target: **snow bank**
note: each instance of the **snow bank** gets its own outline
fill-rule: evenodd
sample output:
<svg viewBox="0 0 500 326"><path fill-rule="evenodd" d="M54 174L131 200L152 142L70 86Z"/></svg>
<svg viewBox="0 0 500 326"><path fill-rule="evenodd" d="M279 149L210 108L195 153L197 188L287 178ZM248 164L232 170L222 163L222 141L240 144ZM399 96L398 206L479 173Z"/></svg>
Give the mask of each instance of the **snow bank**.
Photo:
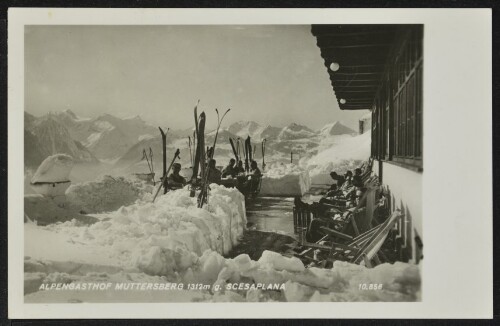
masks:
<svg viewBox="0 0 500 326"><path fill-rule="evenodd" d="M263 176L260 195L265 196L288 196L286 197L300 196L309 190L311 183L308 171L301 168L297 165L293 164L274 164L267 169Z"/></svg>
<svg viewBox="0 0 500 326"><path fill-rule="evenodd" d="M89 216L80 214L79 209L70 205L69 203L56 203L53 199L40 195L25 195L24 200L24 207L25 221L29 220L35 222L39 225L45 225L53 223L70 221L75 219L83 223L90 224L96 221L96 218Z"/></svg>
<svg viewBox="0 0 500 326"><path fill-rule="evenodd" d="M238 190L212 184L208 205L201 209L197 207L196 198L190 198L188 188L171 192L158 197L154 204L146 195L145 200L109 213L98 215L100 221L89 226L74 221L50 225L43 227L25 224L25 255L35 259L64 262L76 262L87 265L114 266L135 270L151 275L166 276L176 281L178 273L191 268L207 275L212 275L215 281L217 273L213 276L210 272L221 258L216 253L225 254L236 244L246 225L246 219L243 195Z"/></svg>
<svg viewBox="0 0 500 326"><path fill-rule="evenodd" d="M49 182L60 182L69 180L69 175L74 164L73 159L71 156L64 154L56 154L46 158L40 165L33 176L31 180L32 183Z"/></svg>
<svg viewBox="0 0 500 326"><path fill-rule="evenodd" d="M364 134L352 137L342 138L338 138L336 142L330 147L320 152L311 158L308 162L307 168L312 180L312 184L331 184L332 180L328 173L334 171L344 173L348 170L352 170L358 167L369 158L371 149L371 135L369 131Z"/></svg>
<svg viewBox="0 0 500 326"><path fill-rule="evenodd" d="M67 200L73 205L79 207L87 213L98 213L116 210L122 206L130 205L145 195L153 191L153 187L137 179L127 179L123 177L112 177L108 175L101 178L95 181L91 181L78 184L72 185L67 189L66 194Z"/></svg>

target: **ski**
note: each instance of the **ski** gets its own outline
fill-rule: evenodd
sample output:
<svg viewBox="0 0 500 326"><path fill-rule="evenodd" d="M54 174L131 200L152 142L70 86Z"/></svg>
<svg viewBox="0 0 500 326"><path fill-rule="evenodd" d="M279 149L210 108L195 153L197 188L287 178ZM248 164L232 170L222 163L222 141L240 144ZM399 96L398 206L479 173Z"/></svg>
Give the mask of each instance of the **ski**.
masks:
<svg viewBox="0 0 500 326"><path fill-rule="evenodd" d="M237 156L240 157L240 146L241 148L240 143L240 137L238 137L237 140L237 151L236 149L237 153Z"/></svg>
<svg viewBox="0 0 500 326"><path fill-rule="evenodd" d="M244 142L244 146L245 164L245 171L248 172L249 172L249 148L248 144L249 140L249 136Z"/></svg>
<svg viewBox="0 0 500 326"><path fill-rule="evenodd" d="M264 138L262 142L262 170L265 170L265 165L266 167L265 161L265 157L266 143L266 139Z"/></svg>
<svg viewBox="0 0 500 326"><path fill-rule="evenodd" d="M251 140L250 136L248 136L246 142L247 142L248 150L249 154L248 155L249 162L251 163L252 159L253 161L252 149Z"/></svg>
<svg viewBox="0 0 500 326"><path fill-rule="evenodd" d="M166 193L167 188L163 185L165 185L167 176L173 165L176 159L179 158L180 152L180 151L181 150L177 149L171 162L167 170L163 180L162 181L156 192L152 202L154 203L154 202L158 195L162 187L164 187Z"/></svg>
<svg viewBox="0 0 500 326"><path fill-rule="evenodd" d="M198 208L202 208L204 203L207 202L208 194L208 183L210 172L209 168L207 170L202 183L202 188L198 197ZM231 109L227 109L225 113L223 114L221 118L219 118L219 114L218 109L215 109L215 110L217 114L218 122L216 131L214 139L213 145L210 150L206 152L209 154L208 157L207 161L210 162L210 160L214 158L213 157L215 152L215 148L220 127L223 120L226 115L230 110Z"/></svg>
<svg viewBox="0 0 500 326"><path fill-rule="evenodd" d="M194 158L196 154L196 147L197 141L196 137L196 132L197 131L193 130L192 143L192 152L193 162L191 164L191 168L195 167L194 166Z"/></svg>
<svg viewBox="0 0 500 326"><path fill-rule="evenodd" d="M162 177L161 179L162 181L164 177L165 178L167 166L166 159L166 137L169 129L167 127L167 133L164 132L161 127L158 127L161 133L162 141L162 152L163 150L162 157L163 164Z"/></svg>
<svg viewBox="0 0 500 326"><path fill-rule="evenodd" d="M199 163L201 174L201 179L203 180L206 170L206 162L205 141L205 134L206 116L204 112L203 111L200 115L200 121L198 129L198 148L200 152L199 154L200 156Z"/></svg>
<svg viewBox="0 0 500 326"><path fill-rule="evenodd" d="M233 151L233 153L235 156L236 161L238 162L239 161L238 152L237 154L237 149L235 147L234 142L232 138L229 138L230 144Z"/></svg>
<svg viewBox="0 0 500 326"><path fill-rule="evenodd" d="M194 162L193 167L193 172L191 182L191 187L190 196L193 197L195 196L195 192L197 181L198 173L200 169L201 171L202 178L204 174L205 158L204 141L205 119L205 114L203 111L200 115L199 119L196 119L196 146Z"/></svg>

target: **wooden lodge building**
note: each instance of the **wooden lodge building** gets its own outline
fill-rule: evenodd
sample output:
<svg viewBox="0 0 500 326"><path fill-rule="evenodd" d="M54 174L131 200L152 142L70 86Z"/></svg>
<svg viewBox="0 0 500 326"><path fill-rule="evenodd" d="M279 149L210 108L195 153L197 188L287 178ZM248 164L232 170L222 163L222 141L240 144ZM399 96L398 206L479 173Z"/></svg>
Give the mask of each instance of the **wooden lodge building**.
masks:
<svg viewBox="0 0 500 326"><path fill-rule="evenodd" d="M398 246L401 260L418 263L422 256L422 173L423 169L422 114L423 25L313 25L311 30L316 39L341 110L371 110L371 156L374 160L373 173L379 176L380 183L388 190L391 209L399 208L406 216L398 222L397 231Z"/></svg>

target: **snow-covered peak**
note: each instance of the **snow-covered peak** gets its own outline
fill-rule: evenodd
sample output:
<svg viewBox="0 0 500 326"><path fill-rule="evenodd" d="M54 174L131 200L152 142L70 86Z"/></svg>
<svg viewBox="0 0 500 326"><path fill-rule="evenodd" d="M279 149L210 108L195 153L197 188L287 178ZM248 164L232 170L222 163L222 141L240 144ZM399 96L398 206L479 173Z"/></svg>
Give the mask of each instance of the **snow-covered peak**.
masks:
<svg viewBox="0 0 500 326"><path fill-rule="evenodd" d="M307 127L296 123L292 123L282 129L278 137L281 140L299 139L304 138L312 137L316 135L314 131Z"/></svg>
<svg viewBox="0 0 500 326"><path fill-rule="evenodd" d="M325 136L339 135L348 134L352 134L356 133L355 131L350 128L346 126L340 121L335 121L335 122L325 125L320 131L321 134Z"/></svg>
<svg viewBox="0 0 500 326"><path fill-rule="evenodd" d="M62 112L64 113L73 118L73 119L77 119L78 118L76 114L71 110L69 109L67 109Z"/></svg>
<svg viewBox="0 0 500 326"><path fill-rule="evenodd" d="M257 123L253 121L239 121L230 125L226 130L233 134L237 135L241 137L245 137L249 136L252 138L260 138L260 134L264 128L260 125Z"/></svg>

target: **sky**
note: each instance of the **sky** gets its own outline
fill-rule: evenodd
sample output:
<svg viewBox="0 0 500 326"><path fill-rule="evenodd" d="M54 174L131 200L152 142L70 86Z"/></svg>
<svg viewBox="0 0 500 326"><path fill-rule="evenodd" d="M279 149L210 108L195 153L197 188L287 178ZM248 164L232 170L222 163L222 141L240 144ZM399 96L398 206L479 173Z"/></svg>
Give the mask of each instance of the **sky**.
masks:
<svg viewBox="0 0 500 326"><path fill-rule="evenodd" d="M204 110L207 115L207 127L214 127L216 123L215 107L220 110L231 109L223 123L228 125L239 120L252 120L263 125L284 126L294 122L316 129L337 120L357 130L358 118L368 111L340 111L324 63L309 25L256 25L182 26L167 25L163 26L25 26L25 110L37 116L53 111L71 110L81 117L94 117L107 113L123 118L138 115L147 122L176 129L193 127L193 108L199 98L199 111Z"/></svg>

